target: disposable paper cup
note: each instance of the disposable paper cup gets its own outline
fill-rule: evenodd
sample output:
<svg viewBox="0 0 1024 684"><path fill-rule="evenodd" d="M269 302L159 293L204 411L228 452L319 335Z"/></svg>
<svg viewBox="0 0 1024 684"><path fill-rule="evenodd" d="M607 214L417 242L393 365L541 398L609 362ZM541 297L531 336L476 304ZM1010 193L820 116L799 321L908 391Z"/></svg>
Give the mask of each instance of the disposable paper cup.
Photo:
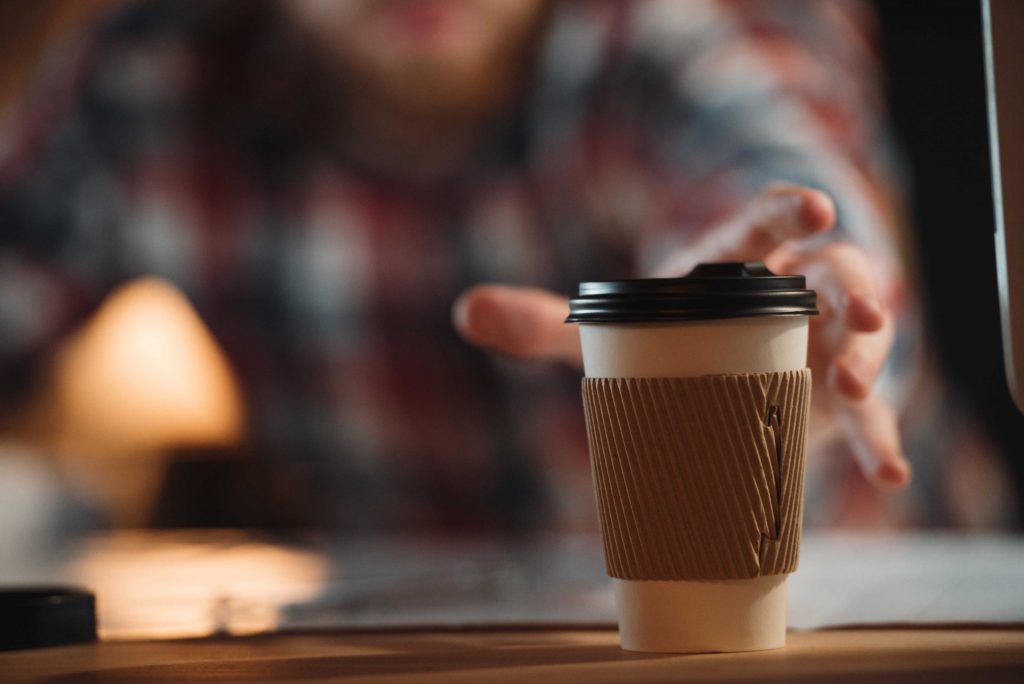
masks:
<svg viewBox="0 0 1024 684"><path fill-rule="evenodd" d="M702 264L686 278L582 283L580 296L572 300L569 321L579 323L586 378L690 378L804 371L807 357L808 316L816 314L814 292L806 290L802 276L776 277L760 264ZM784 646L786 633L786 573L733 579L640 579L613 576L621 644L625 650L653 652L730 652L772 649ZM588 432L593 457L599 445L605 458L621 461L622 473L632 472L628 460L639 458L626 444L616 447L595 444L595 431L588 414ZM682 486L676 497L722 496L722 492L742 483L725 483L725 490L702 493ZM708 537L705 545L684 551L690 554L715 554L719 539ZM802 440L806 432L806 407L799 451L799 485L789 494L802 499ZM599 507L608 505L608 477L598 489ZM693 452L669 455L681 459L708 459L712 455ZM803 500L790 502L797 507L792 524L799 525ZM607 510L601 510L603 529L614 523ZM635 536L635 529L621 525L618 536ZM673 530L667 526L664 542L671 551ZM607 558L610 553L608 528L604 530ZM643 424L645 429L665 429L652 422ZM652 481L651 488L668 485ZM676 525L686 525L685 515ZM738 471L729 477L745 477Z"/></svg>

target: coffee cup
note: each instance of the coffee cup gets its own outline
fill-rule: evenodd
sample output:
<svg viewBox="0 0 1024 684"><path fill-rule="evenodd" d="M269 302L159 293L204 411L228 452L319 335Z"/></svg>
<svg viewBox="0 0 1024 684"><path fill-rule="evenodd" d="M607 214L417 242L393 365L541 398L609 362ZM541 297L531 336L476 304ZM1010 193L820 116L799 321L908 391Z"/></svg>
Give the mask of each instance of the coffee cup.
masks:
<svg viewBox="0 0 1024 684"><path fill-rule="evenodd" d="M796 568L802 519L804 456L810 398L810 372L807 367L808 317L817 314L815 293L807 289L803 276L775 276L761 262L701 264L684 278L581 282L579 295L571 300L568 322L579 324L584 364L583 395L594 480L606 565L615 587L621 646L626 650L652 652L735 652L779 648L786 642L786 577Z"/></svg>

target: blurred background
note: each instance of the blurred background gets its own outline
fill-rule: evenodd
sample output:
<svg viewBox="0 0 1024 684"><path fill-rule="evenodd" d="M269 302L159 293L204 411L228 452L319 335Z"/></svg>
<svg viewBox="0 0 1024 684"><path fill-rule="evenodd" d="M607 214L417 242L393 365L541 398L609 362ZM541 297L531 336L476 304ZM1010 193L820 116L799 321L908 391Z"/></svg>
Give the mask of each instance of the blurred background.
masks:
<svg viewBox="0 0 1024 684"><path fill-rule="evenodd" d="M327 11L313 3L190 3L44 0L0 3L0 346L3 357L0 544L13 554L57 547L101 529L244 528L301 538L312 530L518 535L550 530L593 531L595 525L576 375L567 369L496 359L469 347L451 331L448 308L461 288L487 279L534 284L569 293L578 280L627 273L644 257L629 256L618 231L627 222L709 221L743 193L701 176L668 200L635 179L648 173L612 130L566 118L578 98L616 114L616 97L634 97L666 136L676 135L664 111L689 119L686 109L657 108L658 74L648 66L611 74L612 96L572 90L575 77L597 49L586 30L622 9L579 9L579 3L479 3L479 16L455 17L475 40L455 41L443 57L456 75L434 83L430 66L402 64L402 47L374 52L374 3L346 3ZM876 174L908 280L895 363L903 365L906 439L916 481L907 493L876 493L845 454L822 454L809 474L808 526L852 528L1020 529L1024 488L1024 420L1012 407L1004 378L998 324L980 14L975 0L881 1L824 10L812 3L734 3L758 36L793 31L812 56L819 48L852 102L848 129L870 128L853 153ZM443 2L402 16L417 41L446 19ZM859 23L841 58L828 53L817 19L832 27ZM565 128L585 128L586 172L573 168ZM615 183L615 207L592 205L601 182ZM400 112L391 119L361 101L365 92ZM535 75L545 58L558 66L552 86ZM704 4L696 3L694 26L714 19ZM332 113L359 135L338 136ZM534 196L537 180L562 199ZM534 112L531 88L551 99ZM538 226L558 226L558 238L540 235ZM669 206L656 216L635 204ZM447 89L440 99L422 94L425 88ZM501 78L494 64L518 65ZM849 76L852 62L868 86ZM684 152L707 163L704 149Z"/></svg>

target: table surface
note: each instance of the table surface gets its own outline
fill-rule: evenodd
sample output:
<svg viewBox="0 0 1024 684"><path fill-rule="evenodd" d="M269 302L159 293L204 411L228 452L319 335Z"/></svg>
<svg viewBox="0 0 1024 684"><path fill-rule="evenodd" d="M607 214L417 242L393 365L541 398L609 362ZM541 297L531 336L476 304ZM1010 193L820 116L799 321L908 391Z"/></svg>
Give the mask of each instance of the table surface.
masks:
<svg viewBox="0 0 1024 684"><path fill-rule="evenodd" d="M593 537L552 537L519 541L367 538L299 546L237 532L119 533L95 536L38 559L0 553L0 575L6 585L45 581L83 584L97 593L101 643L0 654L0 681L298 681L379 680L438 682L467 681L803 681L1024 681L1024 537L978 536L915 533L885 536L810 532L803 537L801 567L789 580L789 643L785 649L763 653L685 656L632 654L618 649L610 582L604 573L599 540Z"/></svg>
<svg viewBox="0 0 1024 684"><path fill-rule="evenodd" d="M432 683L473 681L500 682L726 682L764 681L893 682L1024 682L1024 626L977 626L883 627L792 631L784 649L757 653L682 655L642 654L621 651L614 628L491 629L306 633L162 641L121 641L0 654L0 680L18 682L252 682L390 681Z"/></svg>

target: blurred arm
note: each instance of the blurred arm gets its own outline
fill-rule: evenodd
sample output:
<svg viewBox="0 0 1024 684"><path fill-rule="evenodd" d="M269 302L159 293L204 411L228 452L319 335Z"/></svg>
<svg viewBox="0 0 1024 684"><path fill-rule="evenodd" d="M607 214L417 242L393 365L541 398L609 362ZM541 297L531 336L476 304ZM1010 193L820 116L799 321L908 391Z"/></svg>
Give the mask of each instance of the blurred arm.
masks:
<svg viewBox="0 0 1024 684"><path fill-rule="evenodd" d="M638 4L619 46L619 60L604 74L609 83L598 103L599 129L629 134L596 136L594 157L606 165L586 190L609 208L594 215L614 216L625 205L639 208L620 222L636 250L638 274L681 275L700 260L762 259L779 272L802 271L819 294L824 315L812 323L810 360L818 384L814 424L819 442L843 435L868 478L881 485L905 484L910 470L902 454L894 410L874 384L891 350L897 320L907 320L893 216L886 193L886 162L875 154L886 134L878 119L877 67L856 15L859 6L824 2L739 2L681 5L670 2ZM455 324L469 340L513 355L578 361L578 341L572 328L563 324L565 300L534 291L484 286L470 291L455 304ZM622 197L641 181L642 202Z"/></svg>

